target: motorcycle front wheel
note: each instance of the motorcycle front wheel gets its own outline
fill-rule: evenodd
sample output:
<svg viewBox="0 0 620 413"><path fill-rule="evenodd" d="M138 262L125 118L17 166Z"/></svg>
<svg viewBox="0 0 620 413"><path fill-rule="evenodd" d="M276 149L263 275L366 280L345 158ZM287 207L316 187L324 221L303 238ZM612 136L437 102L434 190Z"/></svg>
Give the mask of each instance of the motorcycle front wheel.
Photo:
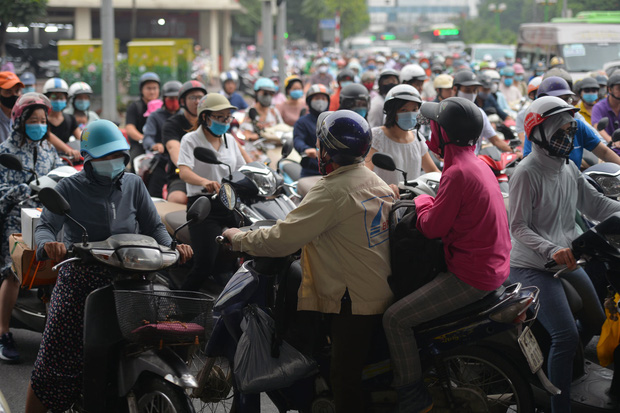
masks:
<svg viewBox="0 0 620 413"><path fill-rule="evenodd" d="M207 412L214 413L233 413L236 411L234 397L232 367L226 358L222 357L206 357L201 346L200 348L195 348L188 358L188 365L191 373L197 378L199 388L189 390L189 396L197 413Z"/></svg>
<svg viewBox="0 0 620 413"><path fill-rule="evenodd" d="M151 376L140 382L137 387L136 392L136 396L138 412L143 413L149 413L153 412L164 413L193 413L194 411L188 398L182 390L169 383L160 377Z"/></svg>
<svg viewBox="0 0 620 413"><path fill-rule="evenodd" d="M456 411L464 413L496 412L534 413L533 397L529 384L519 371L508 361L488 349L477 347L464 347L450 354L443 356L438 365L429 366L424 375L424 381L435 402L433 413L452 412ZM446 384L446 389L442 383ZM451 402L448 392L451 396Z"/></svg>

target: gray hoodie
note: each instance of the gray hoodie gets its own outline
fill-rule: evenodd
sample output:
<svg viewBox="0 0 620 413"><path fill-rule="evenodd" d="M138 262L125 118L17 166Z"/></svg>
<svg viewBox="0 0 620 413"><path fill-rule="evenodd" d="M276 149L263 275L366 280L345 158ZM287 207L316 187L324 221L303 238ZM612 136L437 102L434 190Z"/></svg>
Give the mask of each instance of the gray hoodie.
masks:
<svg viewBox="0 0 620 413"><path fill-rule="evenodd" d="M70 215L87 229L90 241L102 241L115 234L138 233L151 236L161 245L169 246L172 240L160 218L144 184L139 177L131 173L123 173L113 180L94 174L88 157L85 162L84 170L59 182L55 189L68 201L71 207ZM57 235L64 226L64 242L68 248L75 243L81 242L82 230L74 223L65 217L54 214L45 208L35 231L38 260L49 259L43 247L45 243L57 241Z"/></svg>
<svg viewBox="0 0 620 413"><path fill-rule="evenodd" d="M539 145L532 144L532 152L517 167L510 180L509 200L510 204L509 220L512 245L510 267L543 269L545 264L552 259L552 255L560 249L570 247L570 243L582 233L577 226L575 220L577 209L592 219L602 220L614 213L620 212L620 203L607 198L590 185L572 162L567 163L564 159L549 156Z"/></svg>

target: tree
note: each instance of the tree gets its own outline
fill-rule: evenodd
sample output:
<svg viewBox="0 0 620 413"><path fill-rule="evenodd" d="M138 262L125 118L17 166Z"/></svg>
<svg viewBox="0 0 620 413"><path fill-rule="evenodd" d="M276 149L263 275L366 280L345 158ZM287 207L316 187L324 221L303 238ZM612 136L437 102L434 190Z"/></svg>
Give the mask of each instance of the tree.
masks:
<svg viewBox="0 0 620 413"><path fill-rule="evenodd" d="M367 28L370 20L369 17L366 0L324 0L332 17L338 11L340 12L341 20L341 38L343 39L356 34Z"/></svg>
<svg viewBox="0 0 620 413"><path fill-rule="evenodd" d="M38 18L43 17L46 13L47 0L0 0L0 55L3 59L6 55L6 49L5 45L6 39L6 33L9 22L16 26L20 24L24 25L28 25Z"/></svg>

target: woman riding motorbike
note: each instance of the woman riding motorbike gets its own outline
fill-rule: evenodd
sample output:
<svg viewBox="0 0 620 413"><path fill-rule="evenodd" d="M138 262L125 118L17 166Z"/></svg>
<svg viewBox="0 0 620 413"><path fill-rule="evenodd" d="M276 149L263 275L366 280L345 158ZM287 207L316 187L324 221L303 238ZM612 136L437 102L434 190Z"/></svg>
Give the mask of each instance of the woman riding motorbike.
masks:
<svg viewBox="0 0 620 413"><path fill-rule="evenodd" d="M443 159L445 163L437 196L420 195L415 200L417 215L417 227L427 239L442 238L448 271L440 274L430 282L392 305L384 314L383 323L390 350L394 372L394 382L399 398L398 413L428 412L434 404L421 379L422 371L413 327L436 318L474 302L498 288L509 275L509 250L510 242L504 202L494 174L473 152L483 126L482 114L474 103L464 98L452 97L439 103L427 102L421 107L421 115L430 120L431 132L430 149Z"/></svg>
<svg viewBox="0 0 620 413"><path fill-rule="evenodd" d="M130 234L139 233L151 236L161 245L171 245L172 241L156 210L145 186L138 176L124 171L129 158L129 146L124 136L115 124L106 120L99 120L89 123L81 135L81 150L85 160L84 170L59 182L56 189L68 202L71 207L71 216L86 228L91 241L102 241L115 234ZM73 262L62 266L51 298L46 325L28 391L26 405L26 412L66 411L79 395L81 384L83 337L83 317L86 298L92 291L110 283L109 270L102 266L81 264ZM56 215L45 208L35 232L38 260L52 259L59 262L65 258L68 246L81 241L83 232L79 226L64 216ZM182 244L177 246L181 263L192 256L191 247ZM57 242L57 235L62 229L64 242Z"/></svg>
<svg viewBox="0 0 620 413"><path fill-rule="evenodd" d="M179 171L181 179L186 182L188 199L188 208L200 197L208 193L218 193L221 180L228 175L229 169L224 165L214 165L195 160L194 148L203 147L216 151L219 160L230 166L231 170L235 171L246 163L236 141L233 136L227 133L232 120L231 113L237 108L230 104L226 97L217 93L209 93L199 101L197 112L197 120L192 130L182 137L178 161ZM192 248L200 253L194 259L193 267L181 289L197 291L208 276L214 277L214 269L219 248L215 241L215 237L221 234L223 227L233 227L238 225L234 219L234 215L219 202L214 202L210 213L207 219L198 225L189 225Z"/></svg>
<svg viewBox="0 0 620 413"><path fill-rule="evenodd" d="M578 109L558 97L546 96L537 99L528 107L525 118L525 133L532 144L532 152L517 167L511 178L509 215L512 240L510 271L510 280L525 285L536 285L540 290L540 307L538 318L551 337L551 346L548 363L548 376L552 383L561 390L561 394L551 397L552 413L570 412L570 388L573 370L573 360L580 337L583 343L589 342L593 335L601 331L605 316L591 281L584 270L576 267L576 262L570 248L571 241L579 235L576 228L575 217L578 210L597 220L601 220L620 210L620 204L602 195L589 185L574 163L569 161L577 126L574 116ZM563 275L579 292L584 304L583 318L576 324L560 280L556 278L545 268L545 264L552 259L559 265L566 265L572 272Z"/></svg>
<svg viewBox="0 0 620 413"><path fill-rule="evenodd" d="M39 203L28 199L31 193L27 184L35 178L29 170L35 171L38 176L42 176L62 164L55 149L47 140L48 132L47 116L51 106L50 102L44 95L33 92L20 96L12 110L13 131L10 137L0 145L0 152L14 155L19 158L24 168L20 171L0 167L0 213L2 228L0 279L0 359L7 361L18 361L19 357L9 327L11 313L17 299L20 283L11 270L11 262L9 236L15 233L21 233L21 209L17 204L24 200L22 207L29 208L40 207Z"/></svg>

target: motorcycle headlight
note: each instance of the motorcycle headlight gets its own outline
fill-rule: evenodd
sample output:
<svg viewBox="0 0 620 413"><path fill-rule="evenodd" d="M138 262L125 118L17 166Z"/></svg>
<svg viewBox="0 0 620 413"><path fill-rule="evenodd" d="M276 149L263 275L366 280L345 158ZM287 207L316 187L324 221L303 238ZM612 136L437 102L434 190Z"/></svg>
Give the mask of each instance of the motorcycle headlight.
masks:
<svg viewBox="0 0 620 413"><path fill-rule="evenodd" d="M101 262L112 266L119 267L122 265L116 255L114 250L102 249L93 249L91 252L94 258Z"/></svg>
<svg viewBox="0 0 620 413"><path fill-rule="evenodd" d="M617 177L613 176L601 175L594 175L593 177L598 184L600 185L604 192L604 195L608 197L615 198L620 197L620 181Z"/></svg>
<svg viewBox="0 0 620 413"><path fill-rule="evenodd" d="M276 179L273 173L270 170L268 173L250 172L246 174L254 183L258 187L259 195L264 196L271 196L275 194L276 188Z"/></svg>
<svg viewBox="0 0 620 413"><path fill-rule="evenodd" d="M128 270L147 271L155 271L167 266L163 263L176 262L176 253L168 253L162 254L160 250L152 248L140 248L130 247L128 248L122 248L115 251L111 250L93 249L92 254L95 258L105 264ZM165 262L163 255L166 255Z"/></svg>
<svg viewBox="0 0 620 413"><path fill-rule="evenodd" d="M428 180L427 183L428 187L434 191L436 193L437 193L439 186L439 182L431 180Z"/></svg>

